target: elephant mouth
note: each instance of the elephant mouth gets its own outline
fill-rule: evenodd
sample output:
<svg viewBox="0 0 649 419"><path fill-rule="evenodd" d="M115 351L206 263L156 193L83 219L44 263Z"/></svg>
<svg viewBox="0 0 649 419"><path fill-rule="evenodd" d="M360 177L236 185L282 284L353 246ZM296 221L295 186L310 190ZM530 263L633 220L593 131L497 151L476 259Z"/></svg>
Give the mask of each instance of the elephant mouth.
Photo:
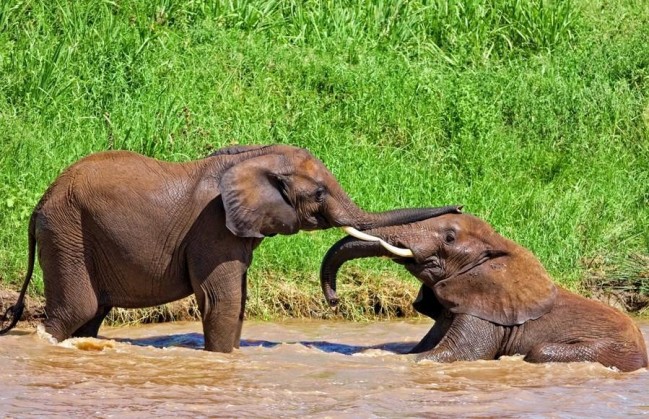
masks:
<svg viewBox="0 0 649 419"><path fill-rule="evenodd" d="M408 258L396 256L391 256L390 259L394 262L398 264L406 266L409 265L416 265L416 261L415 263L412 258Z"/></svg>
<svg viewBox="0 0 649 419"><path fill-rule="evenodd" d="M315 218L315 222L316 228L321 229L331 228L332 224L323 214L317 213L314 218Z"/></svg>
<svg viewBox="0 0 649 419"><path fill-rule="evenodd" d="M332 227L332 223L331 223L324 214L317 213L305 218L303 218L299 226L299 230L310 231L322 229L327 229Z"/></svg>

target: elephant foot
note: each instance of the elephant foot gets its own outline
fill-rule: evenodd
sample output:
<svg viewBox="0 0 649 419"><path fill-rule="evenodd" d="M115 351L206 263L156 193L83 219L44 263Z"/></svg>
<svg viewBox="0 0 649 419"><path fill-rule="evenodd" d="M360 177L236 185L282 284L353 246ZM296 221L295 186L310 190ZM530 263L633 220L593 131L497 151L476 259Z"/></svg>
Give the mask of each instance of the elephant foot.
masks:
<svg viewBox="0 0 649 419"><path fill-rule="evenodd" d="M103 321L110 311L112 307L100 307L98 311L96 316L86 323L77 329L72 335L74 337L97 337L99 329Z"/></svg>
<svg viewBox="0 0 649 419"><path fill-rule="evenodd" d="M56 344L60 342L53 336L48 332L46 330L44 325L43 324L39 324L36 329L37 336L51 344Z"/></svg>
<svg viewBox="0 0 649 419"><path fill-rule="evenodd" d="M203 317L203 329L205 341L205 351L228 353L239 347L242 322L239 315L240 309L239 301L228 304L220 303L211 307L211 310L206 313Z"/></svg>
<svg viewBox="0 0 649 419"><path fill-rule="evenodd" d="M67 330L63 323L56 318L50 318L52 317L46 319L43 325L42 329L44 337L51 342L56 343L61 342L70 337L71 333L66 331Z"/></svg>

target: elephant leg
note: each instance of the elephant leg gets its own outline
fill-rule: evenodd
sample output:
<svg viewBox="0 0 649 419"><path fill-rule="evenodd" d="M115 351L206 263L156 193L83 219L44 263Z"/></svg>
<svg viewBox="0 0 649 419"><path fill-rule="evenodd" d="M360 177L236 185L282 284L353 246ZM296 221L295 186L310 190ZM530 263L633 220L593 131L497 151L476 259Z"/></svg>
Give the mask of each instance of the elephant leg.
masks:
<svg viewBox="0 0 649 419"><path fill-rule="evenodd" d="M52 298L47 297L48 293L46 291L46 320L44 321L45 331L51 335L59 342L71 337L76 331L94 320L98 307L95 297L86 299L82 298L60 297L53 301ZM98 321L96 327L98 329L101 322ZM90 335L75 335L78 336L92 336Z"/></svg>
<svg viewBox="0 0 649 419"><path fill-rule="evenodd" d="M247 296L247 271L243 274L241 288L242 286L241 307L239 317L238 327L236 333L234 341L234 348L239 348L244 319L245 315L245 311Z"/></svg>
<svg viewBox="0 0 649 419"><path fill-rule="evenodd" d="M245 272L247 267L239 261L233 260L221 264L216 267L206 280L197 285L193 279L194 290L201 313L205 342L205 350L216 352L231 352L234 347L238 347L242 324L243 302L246 298L242 284L245 280Z"/></svg>
<svg viewBox="0 0 649 419"><path fill-rule="evenodd" d="M72 335L74 337L97 337L98 331L103 321L108 314L112 308L111 306L100 306L97 313L95 317L83 325L75 331Z"/></svg>
<svg viewBox="0 0 649 419"><path fill-rule="evenodd" d="M622 371L632 371L645 366L644 354L636 350L634 346L622 342L607 340L595 340L591 341L584 341L572 343L543 343L535 345L526 355L524 360L533 363L558 362L597 362L608 367L615 367Z"/></svg>
<svg viewBox="0 0 649 419"><path fill-rule="evenodd" d="M499 333L496 325L487 321L465 314L454 315L451 320L450 318L448 329L437 345L433 348L427 351L419 353L416 358L417 361L426 359L438 362L445 362L464 361L486 359L494 359L499 351L499 346L502 340L502 333Z"/></svg>
<svg viewBox="0 0 649 419"><path fill-rule="evenodd" d="M98 311L98 303L85 262L82 249L71 246L65 250L61 248L60 243L67 243L66 238L56 237L51 232L43 231L39 238L39 261L42 269L45 288L46 304L45 310L47 318L44 322L45 331L60 342L70 337L75 331L95 317Z"/></svg>

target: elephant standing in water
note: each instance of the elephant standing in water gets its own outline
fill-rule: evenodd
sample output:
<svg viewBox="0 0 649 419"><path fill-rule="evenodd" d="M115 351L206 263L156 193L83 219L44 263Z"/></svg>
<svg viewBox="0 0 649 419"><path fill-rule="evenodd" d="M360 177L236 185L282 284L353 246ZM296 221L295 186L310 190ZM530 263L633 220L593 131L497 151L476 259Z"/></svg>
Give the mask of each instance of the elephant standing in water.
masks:
<svg viewBox="0 0 649 419"><path fill-rule="evenodd" d="M468 214L449 214L406 225L374 229L360 233L349 230L355 237L345 237L332 247L324 258L321 271L322 287L329 304L336 304L336 273L345 261L362 257L387 256L403 266L423 283L414 305L415 309L436 321L429 333L410 351L419 354L417 358L445 362L463 360L494 359L504 355L524 355L526 361L538 363L592 361L627 372L647 366L647 352L642 334L631 318L613 308L570 292L555 285L541 264L530 251L498 234L483 220Z"/></svg>
<svg viewBox="0 0 649 419"><path fill-rule="evenodd" d="M284 145L231 147L221 150L204 159L183 163L164 162L126 151L102 152L85 157L65 170L48 189L34 210L29 223L29 268L18 302L6 312L3 321L13 316L11 324L0 332L5 333L15 325L22 313L25 292L33 271L36 245L44 279L46 303L45 330L59 341L72 336L96 336L101 323L112 307L137 308L159 305L195 294L202 317L206 351L230 352L239 345L246 298L246 275L254 250L266 236L296 233L300 231L350 226L361 230L416 221L447 212L457 211L457 207L393 210L380 213L367 213L356 206L321 162L304 149Z"/></svg>

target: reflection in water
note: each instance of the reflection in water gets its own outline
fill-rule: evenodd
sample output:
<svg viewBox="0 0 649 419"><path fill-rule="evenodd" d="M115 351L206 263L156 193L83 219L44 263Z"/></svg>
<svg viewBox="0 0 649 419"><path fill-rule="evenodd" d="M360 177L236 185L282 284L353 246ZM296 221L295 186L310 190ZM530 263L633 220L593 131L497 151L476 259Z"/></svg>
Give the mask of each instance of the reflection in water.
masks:
<svg viewBox="0 0 649 419"><path fill-rule="evenodd" d="M333 352L347 355L351 355L367 351L373 349L387 351L398 354L406 354L417 342L411 342L387 343L367 346L343 344L339 343L324 341L305 341L293 342L287 341L283 342L262 340L242 339L240 344L240 348L255 347L271 348L281 344L299 344L311 348L315 348L325 352ZM186 348L201 349L204 347L204 336L200 333L185 333L187 334L155 336L145 338L133 339L124 339L116 338L115 341L140 346L150 346L158 348L182 347Z"/></svg>
<svg viewBox="0 0 649 419"><path fill-rule="evenodd" d="M241 348L231 354L216 354L202 351L203 341L199 323L181 323L102 329L100 339L71 339L57 345L49 344L32 331L18 330L0 338L0 410L3 416L164 416L179 415L197 417L215 416L258 417L296 416L324 417L483 416L625 417L632 414L649 414L649 372L645 370L624 374L590 363L536 365L523 362L521 357L505 357L498 361L459 362L450 364L426 362L415 363L410 355L402 355L423 336L430 326L427 321L407 322L342 323L322 321L293 321L282 323L249 322L245 324ZM641 324L645 337L649 336L649 323Z"/></svg>

